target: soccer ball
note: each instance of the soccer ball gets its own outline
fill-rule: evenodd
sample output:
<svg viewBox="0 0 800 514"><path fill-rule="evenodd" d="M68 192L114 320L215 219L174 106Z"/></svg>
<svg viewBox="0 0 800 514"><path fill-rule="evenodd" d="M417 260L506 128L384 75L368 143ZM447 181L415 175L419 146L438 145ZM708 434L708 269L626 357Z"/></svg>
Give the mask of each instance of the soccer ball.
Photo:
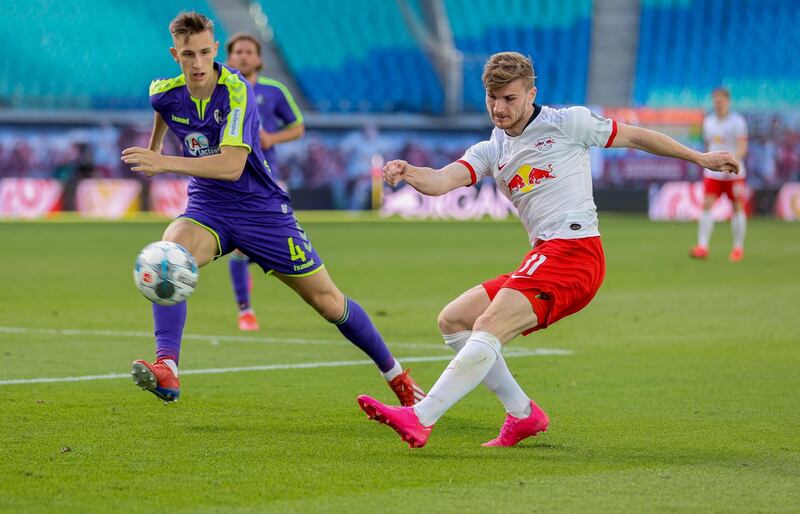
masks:
<svg viewBox="0 0 800 514"><path fill-rule="evenodd" d="M133 278L136 286L142 294L152 302L162 305L173 305L186 300L195 290L199 276L198 267L194 258L187 250L177 243L166 241L159 241L148 244L136 257Z"/></svg>

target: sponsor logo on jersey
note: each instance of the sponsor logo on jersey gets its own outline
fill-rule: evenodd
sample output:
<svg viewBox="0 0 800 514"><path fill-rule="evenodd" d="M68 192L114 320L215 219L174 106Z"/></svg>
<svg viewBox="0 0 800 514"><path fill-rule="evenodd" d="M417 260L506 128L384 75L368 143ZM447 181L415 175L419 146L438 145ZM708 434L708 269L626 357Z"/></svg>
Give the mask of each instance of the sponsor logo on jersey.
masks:
<svg viewBox="0 0 800 514"><path fill-rule="evenodd" d="M171 120L175 122L188 125L189 121L188 117L181 117L174 115L176 114L171 114Z"/></svg>
<svg viewBox="0 0 800 514"><path fill-rule="evenodd" d="M498 164L498 171L502 171L504 167L508 164L508 161L506 161L506 162L502 164Z"/></svg>
<svg viewBox="0 0 800 514"><path fill-rule="evenodd" d="M218 146L211 147L206 136L198 132L194 132L189 134L184 138L184 142L189 152L192 156L199 157L217 154L221 152Z"/></svg>
<svg viewBox="0 0 800 514"><path fill-rule="evenodd" d="M554 138L550 136L541 138L536 141L536 147L540 152L544 152L548 150L552 147L555 142Z"/></svg>
<svg viewBox="0 0 800 514"><path fill-rule="evenodd" d="M224 120L224 119L220 110L219 109L215 109L213 114L214 120L215 120L217 124L223 124Z"/></svg>
<svg viewBox="0 0 800 514"><path fill-rule="evenodd" d="M231 137L235 137L240 135L240 129L242 114L242 110L239 106L231 111L230 120L227 129L227 135Z"/></svg>
<svg viewBox="0 0 800 514"><path fill-rule="evenodd" d="M552 164L548 164L546 169L537 168L526 164L516 170L516 174L507 181L502 179L502 183L508 188L511 193L519 192L526 193L531 191L545 179L552 179L557 177L553 173Z"/></svg>

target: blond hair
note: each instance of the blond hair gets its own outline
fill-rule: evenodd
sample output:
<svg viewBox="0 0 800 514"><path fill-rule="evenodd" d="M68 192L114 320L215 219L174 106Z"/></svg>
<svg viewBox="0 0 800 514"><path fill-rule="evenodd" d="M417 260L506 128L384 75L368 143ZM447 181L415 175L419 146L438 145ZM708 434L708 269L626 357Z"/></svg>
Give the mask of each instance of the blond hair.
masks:
<svg viewBox="0 0 800 514"><path fill-rule="evenodd" d="M487 91L492 91L505 86L518 79L522 79L525 88L529 89L534 86L536 77L534 73L533 64L530 58L517 52L501 52L491 56L485 65L482 77L483 85Z"/></svg>
<svg viewBox="0 0 800 514"><path fill-rule="evenodd" d="M178 14L170 23L169 28L170 32L175 39L182 38L186 42L190 36L209 30L213 35L214 29L214 22L204 15L194 11L185 11Z"/></svg>

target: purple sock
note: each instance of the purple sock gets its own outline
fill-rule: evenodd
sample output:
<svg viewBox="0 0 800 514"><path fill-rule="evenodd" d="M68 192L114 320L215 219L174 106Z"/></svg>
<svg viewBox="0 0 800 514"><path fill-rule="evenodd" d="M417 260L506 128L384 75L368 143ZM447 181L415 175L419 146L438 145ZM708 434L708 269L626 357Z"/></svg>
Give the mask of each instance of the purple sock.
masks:
<svg viewBox="0 0 800 514"><path fill-rule="evenodd" d="M250 308L250 289L249 260L247 257L241 258L237 256L232 256L229 260L229 268L234 292L240 311Z"/></svg>
<svg viewBox="0 0 800 514"><path fill-rule="evenodd" d="M187 311L187 306L185 301L175 305L167 306L153 304L154 327L154 331L156 342L156 354L158 359L171 359L178 363L180 352L182 334L186 319Z"/></svg>
<svg viewBox="0 0 800 514"><path fill-rule="evenodd" d="M333 323L346 338L370 356L382 372L388 372L394 365L395 360L378 331L362 307L352 299L346 298L345 311L341 319Z"/></svg>

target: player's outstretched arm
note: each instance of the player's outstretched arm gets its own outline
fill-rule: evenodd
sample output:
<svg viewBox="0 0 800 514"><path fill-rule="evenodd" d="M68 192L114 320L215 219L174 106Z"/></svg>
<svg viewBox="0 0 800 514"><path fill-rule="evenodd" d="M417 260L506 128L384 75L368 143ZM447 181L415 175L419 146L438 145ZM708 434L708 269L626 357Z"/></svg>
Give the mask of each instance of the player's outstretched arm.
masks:
<svg viewBox="0 0 800 514"><path fill-rule="evenodd" d="M404 181L421 193L432 196L442 195L456 188L472 184L472 177L468 168L460 162L454 162L438 170L425 167L416 167L403 160L395 160L387 162L383 169L384 180L393 187Z"/></svg>
<svg viewBox="0 0 800 514"><path fill-rule="evenodd" d="M204 178L233 181L238 180L243 172L249 152L248 148L244 147L222 145L220 154L196 158L165 156L148 149L133 147L123 150L121 160L127 164L132 165L131 171L142 172L150 175L168 172Z"/></svg>
<svg viewBox="0 0 800 514"><path fill-rule="evenodd" d="M697 164L710 170L721 171L737 174L739 170L739 163L735 157L728 152L709 152L703 153L689 148L669 137L658 132L639 127L618 123L618 129L617 134L611 146L633 148L657 155L676 158Z"/></svg>

